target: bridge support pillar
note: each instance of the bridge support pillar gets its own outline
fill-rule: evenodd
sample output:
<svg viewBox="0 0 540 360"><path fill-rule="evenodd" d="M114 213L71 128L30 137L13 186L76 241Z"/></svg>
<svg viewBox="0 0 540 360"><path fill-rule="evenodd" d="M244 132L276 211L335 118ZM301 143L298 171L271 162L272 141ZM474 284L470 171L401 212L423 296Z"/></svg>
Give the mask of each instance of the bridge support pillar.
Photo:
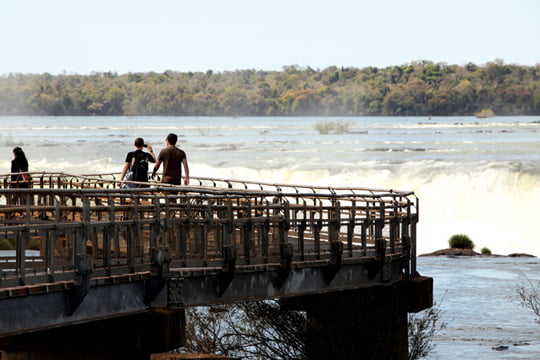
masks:
<svg viewBox="0 0 540 360"><path fill-rule="evenodd" d="M185 344L185 311L178 309L164 309L88 323L68 326L21 335L0 338L0 360L65 360L69 359L108 360L124 359L145 360L150 359L150 354L164 352L181 347Z"/></svg>
<svg viewBox="0 0 540 360"><path fill-rule="evenodd" d="M297 310L306 311L308 318L308 332L306 338L307 359L312 360L333 359L350 360L354 359L401 360L408 360L407 310L411 308L410 292L407 285L396 284L389 286L381 286L291 298L286 300L284 305ZM431 294L427 288L426 294L431 298Z"/></svg>

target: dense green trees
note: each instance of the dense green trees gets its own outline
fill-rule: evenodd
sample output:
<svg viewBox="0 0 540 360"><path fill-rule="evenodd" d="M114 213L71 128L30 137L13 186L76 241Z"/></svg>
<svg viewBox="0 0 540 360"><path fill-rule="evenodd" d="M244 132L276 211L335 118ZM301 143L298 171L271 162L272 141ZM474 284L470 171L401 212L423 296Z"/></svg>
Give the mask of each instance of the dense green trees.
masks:
<svg viewBox="0 0 540 360"><path fill-rule="evenodd" d="M0 115L198 115L203 116L224 115L228 116L319 115L353 116L364 115L469 115L484 109L491 109L498 115L540 115L540 64L533 67L506 64L500 59L481 66L470 63L462 66L424 61L384 68L369 67L361 69L331 67L321 70L288 66L279 71L240 70L231 72L176 72L168 70L163 73L131 73L120 75L110 72L86 75L14 74L0 76Z"/></svg>

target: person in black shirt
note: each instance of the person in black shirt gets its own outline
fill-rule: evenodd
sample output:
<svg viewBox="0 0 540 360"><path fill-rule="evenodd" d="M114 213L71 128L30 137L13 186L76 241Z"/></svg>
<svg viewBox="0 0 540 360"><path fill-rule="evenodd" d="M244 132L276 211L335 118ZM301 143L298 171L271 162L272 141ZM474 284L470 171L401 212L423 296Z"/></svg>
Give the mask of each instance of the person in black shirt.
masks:
<svg viewBox="0 0 540 360"><path fill-rule="evenodd" d="M144 143L144 139L139 137L135 139L134 144L136 150L128 153L126 157L120 180L123 181L124 179L131 181L144 182L148 182L148 162L155 163L156 159L151 146ZM130 184L128 187L144 187L145 185ZM147 148L149 152L143 152L143 147Z"/></svg>
<svg viewBox="0 0 540 360"><path fill-rule="evenodd" d="M27 159L23 150L19 147L15 147L13 150L14 159L11 162L11 181L10 188L29 188L31 178L29 174L16 174L19 173L24 173L28 172L29 166Z"/></svg>

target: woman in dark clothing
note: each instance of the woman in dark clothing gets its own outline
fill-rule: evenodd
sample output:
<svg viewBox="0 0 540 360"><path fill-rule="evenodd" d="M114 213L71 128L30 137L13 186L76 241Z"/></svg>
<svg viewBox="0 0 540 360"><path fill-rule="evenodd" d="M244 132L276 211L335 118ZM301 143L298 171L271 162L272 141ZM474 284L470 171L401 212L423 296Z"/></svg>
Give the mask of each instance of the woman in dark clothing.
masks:
<svg viewBox="0 0 540 360"><path fill-rule="evenodd" d="M11 188L28 188L31 178L29 174L17 174L15 173L28 172L29 167L27 159L23 150L19 147L15 147L13 150L14 158L11 162Z"/></svg>

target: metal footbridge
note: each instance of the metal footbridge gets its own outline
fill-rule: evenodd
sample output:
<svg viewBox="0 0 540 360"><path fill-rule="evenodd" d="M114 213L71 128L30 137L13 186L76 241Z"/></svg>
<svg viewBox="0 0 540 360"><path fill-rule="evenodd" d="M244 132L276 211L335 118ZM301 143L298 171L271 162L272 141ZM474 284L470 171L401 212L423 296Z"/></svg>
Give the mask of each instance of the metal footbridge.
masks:
<svg viewBox="0 0 540 360"><path fill-rule="evenodd" d="M140 313L154 309L172 309L248 300L283 298L387 285L405 281L414 281L416 275L416 227L418 220L418 200L413 192L359 188L337 188L263 183L207 178L191 178L191 186L169 186L159 183L136 189L123 188L117 174L75 175L60 173L32 173L32 187L27 189L11 188L9 173L0 177L0 334L0 338L115 317Z"/></svg>

